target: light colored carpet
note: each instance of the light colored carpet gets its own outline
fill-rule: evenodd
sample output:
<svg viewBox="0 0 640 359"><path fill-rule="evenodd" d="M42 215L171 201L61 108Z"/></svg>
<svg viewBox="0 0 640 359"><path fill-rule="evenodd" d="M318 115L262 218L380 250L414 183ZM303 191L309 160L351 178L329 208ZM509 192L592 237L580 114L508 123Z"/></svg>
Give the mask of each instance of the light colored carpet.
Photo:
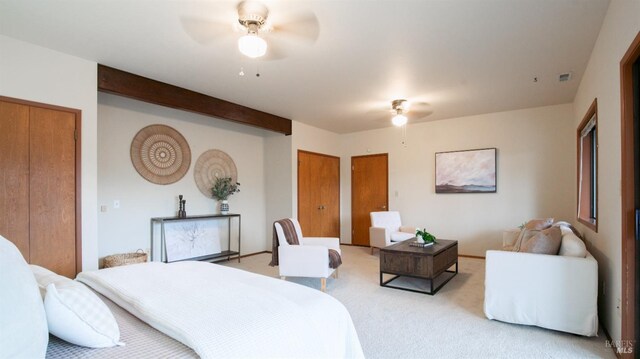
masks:
<svg viewBox="0 0 640 359"><path fill-rule="evenodd" d="M351 315L367 358L615 358L613 351L605 346L605 336L601 332L598 337L589 338L533 327L511 324L487 320L483 313L484 283L484 260L460 257L459 262L459 273L434 296L383 287L379 287L379 255L377 249L372 256L368 247L342 246L343 260L338 279L328 278L327 283L327 293L343 303ZM242 264L234 261L223 263L226 265L278 278L277 268L269 267L270 254L261 254L242 259ZM309 278L287 278L288 281L319 289L321 280Z"/></svg>

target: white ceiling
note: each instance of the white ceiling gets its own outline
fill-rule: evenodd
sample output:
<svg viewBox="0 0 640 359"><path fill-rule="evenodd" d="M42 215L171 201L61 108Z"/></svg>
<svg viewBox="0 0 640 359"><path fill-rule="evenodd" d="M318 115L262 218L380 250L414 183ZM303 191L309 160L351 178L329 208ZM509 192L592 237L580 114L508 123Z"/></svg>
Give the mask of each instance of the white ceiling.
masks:
<svg viewBox="0 0 640 359"><path fill-rule="evenodd" d="M390 126L390 101L399 98L428 103L429 117L419 119L409 113L410 123L571 102L575 94L608 7L609 0L535 0L367 1L363 0L265 1L275 24L296 12L311 11L317 16L320 31L316 43L286 42L289 56L281 60L265 61L248 60L239 54L234 40L242 34L233 32L232 25L236 20L236 1L148 0L144 1L52 0L0 0L0 33L12 37L281 116L339 133L344 133ZM188 34L182 24L184 19L201 19L205 25L211 20L228 23L229 35L204 45ZM558 83L558 73L573 72L572 81ZM246 76L237 75L243 66ZM257 68L262 76L254 76Z"/></svg>

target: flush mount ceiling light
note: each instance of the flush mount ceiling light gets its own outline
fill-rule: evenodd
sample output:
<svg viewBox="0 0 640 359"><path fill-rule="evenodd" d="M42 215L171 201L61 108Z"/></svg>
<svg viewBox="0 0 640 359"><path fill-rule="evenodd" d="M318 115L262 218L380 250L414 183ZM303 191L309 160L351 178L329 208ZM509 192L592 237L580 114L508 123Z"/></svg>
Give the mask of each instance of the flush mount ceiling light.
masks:
<svg viewBox="0 0 640 359"><path fill-rule="evenodd" d="M407 100L403 99L392 100L392 108L394 115L392 119L393 125L400 127L406 125L408 119L404 114L408 109L408 104Z"/></svg>
<svg viewBox="0 0 640 359"><path fill-rule="evenodd" d="M238 20L241 25L247 29L247 34L241 37L238 41L238 47L240 52L246 56L252 58L257 58L265 55L268 47L266 41L257 34L265 23L268 15L268 9L261 3L250 1L243 1L238 6Z"/></svg>

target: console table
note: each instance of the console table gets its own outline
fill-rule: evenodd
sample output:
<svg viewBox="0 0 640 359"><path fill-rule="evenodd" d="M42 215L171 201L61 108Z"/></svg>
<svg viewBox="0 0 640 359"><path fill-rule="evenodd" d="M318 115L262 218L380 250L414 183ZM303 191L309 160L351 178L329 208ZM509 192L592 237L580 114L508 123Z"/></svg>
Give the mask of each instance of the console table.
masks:
<svg viewBox="0 0 640 359"><path fill-rule="evenodd" d="M192 221L214 219L226 220L228 229L228 248L218 253L191 258L179 259L182 260L214 261L225 258L228 260L235 256L240 263L241 233L241 214L228 214L219 214L205 215L189 216L181 218L179 217L159 217L151 218L150 223L150 241L151 245L150 256L151 261L154 260L156 249L154 243L155 236L154 229L155 225L160 225L160 261L164 262L168 262L166 249L165 224L169 222ZM231 249L231 235L232 219L237 218L238 227L237 236L237 251Z"/></svg>

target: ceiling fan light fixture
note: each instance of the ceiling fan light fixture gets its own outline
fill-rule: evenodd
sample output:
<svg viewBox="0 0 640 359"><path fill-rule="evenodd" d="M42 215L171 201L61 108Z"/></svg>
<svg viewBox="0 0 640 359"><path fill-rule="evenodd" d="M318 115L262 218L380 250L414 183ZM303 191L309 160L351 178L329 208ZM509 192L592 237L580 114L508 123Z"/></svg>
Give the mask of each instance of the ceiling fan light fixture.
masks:
<svg viewBox="0 0 640 359"><path fill-rule="evenodd" d="M400 113L397 113L392 119L392 124L395 126L400 127L406 124L408 121L407 117Z"/></svg>
<svg viewBox="0 0 640 359"><path fill-rule="evenodd" d="M249 32L248 34L241 37L238 41L238 47L240 52L246 56L252 58L257 58L265 55L267 48L267 44L265 40L258 36L258 34L254 32Z"/></svg>

